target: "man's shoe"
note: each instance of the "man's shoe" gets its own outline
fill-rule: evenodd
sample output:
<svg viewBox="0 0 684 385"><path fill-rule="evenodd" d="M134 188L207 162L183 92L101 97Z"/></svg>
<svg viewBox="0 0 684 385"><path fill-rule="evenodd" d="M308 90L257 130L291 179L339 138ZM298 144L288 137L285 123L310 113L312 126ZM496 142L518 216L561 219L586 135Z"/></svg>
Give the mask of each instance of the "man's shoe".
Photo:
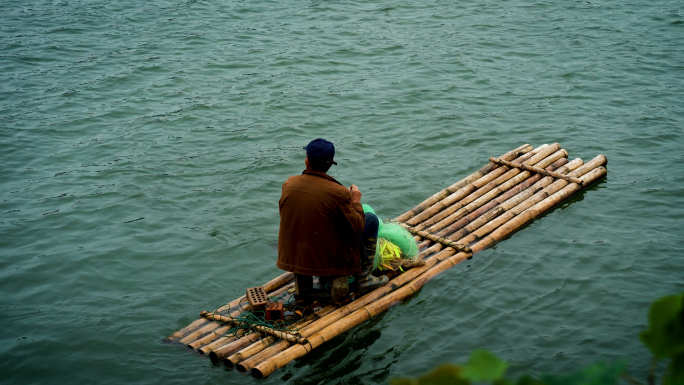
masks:
<svg viewBox="0 0 684 385"><path fill-rule="evenodd" d="M387 276L376 277L370 274L370 269L362 271L360 275L356 277L355 285L358 290L365 291L379 287L385 285L389 280Z"/></svg>

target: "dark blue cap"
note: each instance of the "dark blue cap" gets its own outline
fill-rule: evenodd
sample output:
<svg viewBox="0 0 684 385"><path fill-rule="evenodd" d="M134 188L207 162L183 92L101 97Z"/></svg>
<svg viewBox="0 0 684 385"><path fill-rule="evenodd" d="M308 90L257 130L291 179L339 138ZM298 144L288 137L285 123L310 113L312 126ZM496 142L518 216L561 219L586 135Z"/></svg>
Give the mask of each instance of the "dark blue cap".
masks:
<svg viewBox="0 0 684 385"><path fill-rule="evenodd" d="M335 153L335 149L333 143L321 138L319 138L312 141L304 148L307 153L307 157L310 159L314 159L314 158L329 162L336 165L337 163L333 161Z"/></svg>

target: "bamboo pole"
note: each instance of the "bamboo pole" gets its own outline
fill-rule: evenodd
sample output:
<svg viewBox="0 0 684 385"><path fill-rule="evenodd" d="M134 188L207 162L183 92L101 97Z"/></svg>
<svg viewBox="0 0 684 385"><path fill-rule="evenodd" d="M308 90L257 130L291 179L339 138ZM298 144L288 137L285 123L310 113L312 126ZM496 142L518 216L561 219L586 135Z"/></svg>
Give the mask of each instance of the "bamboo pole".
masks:
<svg viewBox="0 0 684 385"><path fill-rule="evenodd" d="M252 336L250 335L255 333L247 334L241 333L239 338L220 336L222 335L217 332L208 335L202 339L204 345L198 348L194 346L200 354L207 354L222 348L224 352L228 352L227 355L234 351L233 349L239 350L258 339L258 335ZM293 287L293 283L282 287L271 294L271 296L276 296ZM218 339L211 341L212 337ZM241 340L242 338L244 341L239 342L236 340ZM199 315L205 317L201 314L208 312L203 312ZM226 320L232 323L232 320ZM253 338L254 340L248 341ZM225 347L229 345L231 347Z"/></svg>
<svg viewBox="0 0 684 385"><path fill-rule="evenodd" d="M278 353L254 367L251 371L253 376L257 378L263 378L269 375L279 368L309 352L329 340L386 310L392 304L403 300L416 292L435 276L443 271L468 258L470 254L461 252L456 254L422 274L408 284L358 310L341 320L308 337L308 343L304 345L298 344ZM573 183L560 194L552 196L538 204L519 220L476 243L473 247L475 253L500 240L537 216L553 207L576 192L582 189L581 185ZM599 166L582 177L583 184L587 186L606 175L605 167ZM453 249L449 248L443 251L453 253Z"/></svg>
<svg viewBox="0 0 684 385"><path fill-rule="evenodd" d="M209 354L216 349L220 347L228 344L232 341L235 341L237 338L233 336L224 336L217 339L212 342L198 348L197 347L197 351L201 354ZM242 338L244 337L239 337Z"/></svg>
<svg viewBox="0 0 684 385"><path fill-rule="evenodd" d="M340 308L317 321L301 329L300 334L305 337L313 334L328 326L333 324L357 310L368 304L373 302L414 279L442 260L444 253L440 252L442 245L437 244L420 254L436 253L424 259L425 265L411 269L401 274L393 279L387 284L368 293L355 301ZM246 372L252 369L256 365L275 354L284 350L291 345L285 341L281 341L273 345L255 353L251 356L245 354L238 360L231 361L240 372Z"/></svg>
<svg viewBox="0 0 684 385"><path fill-rule="evenodd" d="M206 325L208 323L206 319L201 318L194 321L184 328L177 331L172 334L164 339L164 342L168 342L177 341L184 337L191 332L202 326Z"/></svg>
<svg viewBox="0 0 684 385"><path fill-rule="evenodd" d="M476 227L476 228L489 221L489 219L483 222L480 218L482 215L487 213L491 217L488 212L503 202L531 186L541 178L541 174L535 174L529 178L489 202L450 225L434 234L439 237L445 237L457 231L479 219L481 224ZM548 170L555 171L568 163L568 158L562 158L545 168ZM427 246L431 242L427 241L423 241L418 246L419 248ZM457 239L461 237L453 237L453 239Z"/></svg>
<svg viewBox="0 0 684 385"><path fill-rule="evenodd" d="M205 339L209 336L214 336L215 339L221 338L218 334L214 333L215 330L221 327L221 323L215 321L207 320L207 323L202 327L192 332L178 342L187 346L190 346L194 344L194 342L200 339ZM242 310L237 310L230 314L234 317L241 315Z"/></svg>
<svg viewBox="0 0 684 385"><path fill-rule="evenodd" d="M468 214L459 220L436 233L437 236L444 237L457 231L466 226L501 203L530 187L543 177L539 174L535 174L521 183L512 188L501 195L490 201L476 210ZM568 163L568 159L564 157L545 168L546 170L555 171L561 167Z"/></svg>
<svg viewBox="0 0 684 385"><path fill-rule="evenodd" d="M416 224L416 229L425 229L444 219L474 200L480 197L495 187L519 173L519 170L504 166L487 175L495 176L495 178L488 179L483 178L475 183L473 183L474 188L466 194L463 195L459 201L449 202L449 205L433 215L423 220L421 224ZM516 163L534 161L535 163L561 149L557 143L552 145L538 148L536 152L531 152L518 159L515 160ZM482 182L478 186L477 182Z"/></svg>
<svg viewBox="0 0 684 385"><path fill-rule="evenodd" d="M211 356L212 362L217 363L222 360L222 361L227 368L232 369L236 363L261 351L267 347L279 341L280 340L272 336L268 336L247 346L225 358L225 354L221 356L217 355ZM315 321L337 309L337 306L330 305L310 315L304 319L294 324L293 327L298 329L310 324Z"/></svg>
<svg viewBox="0 0 684 385"><path fill-rule="evenodd" d="M200 316L210 320L233 324L237 323L237 322L234 317L222 315L223 314L218 314L214 312L202 311L200 314Z"/></svg>
<svg viewBox="0 0 684 385"><path fill-rule="evenodd" d="M356 310L382 297L388 293L405 284L431 268L453 253L453 248L452 252L445 254L444 251L439 251L444 247L440 244L436 244L420 252L418 258L426 263L422 266L413 268L397 276L384 286L376 289L357 300L340 308L334 312L315 323L304 328L299 332L304 336L308 336L334 323ZM257 352L244 355L237 360L232 360L233 365L235 365L239 371L245 372L250 370L256 365L273 355L287 348L290 344L284 341L282 341L277 344L268 348L262 352L260 348ZM251 354L256 354L251 357Z"/></svg>
<svg viewBox="0 0 684 385"><path fill-rule="evenodd" d="M261 326L253 326L256 331L262 332L283 340L294 343L298 343L302 344L307 342L306 339L298 335L279 330L274 329L269 327Z"/></svg>
<svg viewBox="0 0 684 385"><path fill-rule="evenodd" d="M560 180L553 181L554 178L549 177L545 177L530 188L530 192L535 191L534 195L528 198L529 193L520 193L520 197L516 196L503 203L499 208L506 212L495 219L466 236L458 241L464 244L468 244L477 240L483 237L496 229L504 223L528 208L548 197L567 185L568 181ZM606 160L605 156L600 155L568 174L570 176L576 177L584 175L587 172L605 164ZM541 189L538 188L549 182L553 182Z"/></svg>
<svg viewBox="0 0 684 385"><path fill-rule="evenodd" d="M434 235L425 231L415 229L410 226L403 223L397 222L393 222L398 224L404 228L410 233L415 235L421 238L426 239L435 243L439 243L447 247L451 247L459 251L470 253L472 252L469 247L465 245L459 244L450 240L440 237Z"/></svg>
<svg viewBox="0 0 684 385"><path fill-rule="evenodd" d="M553 178L542 178L541 174L536 174L515 188L481 208L487 211L473 214L478 214L473 217L466 217L464 222L460 221L438 233L438 235L445 236L450 239L457 239L463 242L471 242L475 239L462 239L467 235L486 225L497 217L505 212L549 185L553 182ZM566 173L579 167L584 163L578 158L558 169L559 172ZM491 224L490 227L495 227L495 224Z"/></svg>
<svg viewBox="0 0 684 385"><path fill-rule="evenodd" d="M418 277L430 270L436 265L441 263L445 259L453 255L454 249L450 248L440 251L442 244L436 244L431 249L439 251L429 257L424 259L425 265L408 271L391 280L388 284L369 293L360 299L349 304L325 317L318 322L300 330L300 334L308 337L326 328L334 325L358 310L383 298L390 293L408 283L413 281ZM242 357L242 361L238 363L234 361L233 363L239 372L246 372L251 370L256 366L288 348L292 345L285 341L281 342L263 350L251 357ZM461 253L469 258L472 254L467 253Z"/></svg>
<svg viewBox="0 0 684 385"><path fill-rule="evenodd" d="M543 213L570 197L582 189L582 185L588 185L602 178L607 174L607 170L602 165L581 176L582 184L572 183L568 184L559 191L532 206L498 228L481 241L476 244L478 251L488 247L502 240L513 232ZM557 182L565 182L563 179Z"/></svg>
<svg viewBox="0 0 684 385"><path fill-rule="evenodd" d="M202 346L211 343L217 339L222 338L224 333L228 332L232 327L228 326L223 326L216 329L212 332L201 338L187 345L190 349L197 349Z"/></svg>
<svg viewBox="0 0 684 385"><path fill-rule="evenodd" d="M498 177L507 171L508 167L504 166L496 168L487 174L472 182L450 195L439 201L412 218L404 222L410 225L421 231L424 227L421 223L431 218L454 204L475 191ZM543 145L535 149L522 155L514 160L520 162L530 158L540 151L544 151L549 145Z"/></svg>
<svg viewBox="0 0 684 385"><path fill-rule="evenodd" d="M304 345L300 344L293 345L287 349L280 352L274 355L255 366L251 370L252 375L257 378L263 378L268 376L278 369L295 359L302 357L317 347L346 331L379 314L387 309L393 304L401 301L414 294L423 286L418 284L423 282L420 278L422 275L406 285L354 312L339 322L334 323L315 333L308 338L308 343ZM457 253L465 259L470 255L467 253Z"/></svg>
<svg viewBox="0 0 684 385"><path fill-rule="evenodd" d="M240 362L251 357L267 348L278 341L275 337L266 337L263 341L258 343L254 343L235 353L229 356L222 361L224 365L228 368L233 368ZM215 363L218 362L218 357L217 360Z"/></svg>
<svg viewBox="0 0 684 385"><path fill-rule="evenodd" d="M196 330L185 337L179 341L182 344L187 346L199 339L219 328L221 324L217 322L210 321L202 327Z"/></svg>
<svg viewBox="0 0 684 385"><path fill-rule="evenodd" d="M490 211L498 206L498 205L530 187L542 177L540 174L535 174L529 178L495 198L485 204L471 213L469 208L469 213L459 220L443 229L435 233L435 236L444 238L469 225L468 230L463 230L460 234L450 236L449 240L459 239L488 222L496 216L504 211ZM568 163L568 159L563 157L546 167L546 170L568 172L567 168L560 169ZM419 248L427 246L431 241L425 240L418 245ZM581 159L576 159L575 162L580 162L573 169L581 165Z"/></svg>
<svg viewBox="0 0 684 385"><path fill-rule="evenodd" d="M480 178L499 166L495 163L491 162L486 165L474 173L435 194L419 204L417 206L393 220L400 222L405 222L416 215L470 183ZM504 154L499 159L512 160L528 152L532 151L533 147L527 143L517 148Z"/></svg>
<svg viewBox="0 0 684 385"><path fill-rule="evenodd" d="M437 233L443 229L453 224L465 216L475 211L484 205L517 186L522 184L532 176L529 171L521 171L518 169L513 169L509 171L513 177L495 187L486 193L439 222L430 227L428 231L433 233ZM567 156L566 150L560 150L538 163L538 165L547 166L552 163ZM498 183L503 181L494 181Z"/></svg>
<svg viewBox="0 0 684 385"><path fill-rule="evenodd" d="M427 231L432 233L436 232L458 220L468 213L473 211L487 202L531 176L530 171L522 171L516 168L510 169L506 167L507 171L499 177L483 186L452 206L420 224L417 228L423 228L430 226ZM524 163L535 164L545 167L551 164L559 159L567 156L567 152L559 147L561 146L556 143L541 151Z"/></svg>
<svg viewBox="0 0 684 385"><path fill-rule="evenodd" d="M508 170L508 172L500 178L494 181L487 188L493 187L492 189L461 208L441 221L431 226L428 230L430 232L436 232L460 219L464 216L476 210L493 199L521 183L532 175L529 171L520 172L518 169ZM561 149L538 163L537 164L541 166L546 166L560 159L567 157L567 152ZM504 176L511 179L506 180Z"/></svg>
<svg viewBox="0 0 684 385"><path fill-rule="evenodd" d="M532 172L541 174L545 176L550 176L559 179L563 179L571 183L581 184L581 179L575 178L560 174L545 170L542 168L519 163L509 162L505 160L496 158L490 158L490 161L493 162L502 164L512 168L520 168L524 170Z"/></svg>
<svg viewBox="0 0 684 385"><path fill-rule="evenodd" d="M209 353L212 362L217 363L229 355L250 345L261 338L258 333L248 333L239 338L227 338L223 340L221 344L212 344L212 347L207 346L200 349L200 353L204 354ZM284 339L290 342L305 343L305 338L284 331L276 330L272 328L261 326L254 326L253 330L274 336L278 339ZM334 306L328 306L315 313L317 317L327 314L335 308ZM218 315L216 320L233 324L235 324L236 321L228 317ZM200 314L204 317L215 317L211 313L203 312ZM302 324L295 324L294 327L298 327Z"/></svg>
<svg viewBox="0 0 684 385"><path fill-rule="evenodd" d="M231 354L242 349L260 339L259 333L254 332L243 335L239 338L230 340L226 343L220 346L215 347L208 352L211 361L216 364L221 360Z"/></svg>
<svg viewBox="0 0 684 385"><path fill-rule="evenodd" d="M294 280L294 273L290 272L287 272L283 274L262 285L266 292L274 291L279 288Z"/></svg>
<svg viewBox="0 0 684 385"><path fill-rule="evenodd" d="M230 341L222 346L214 348L209 352L209 356L212 362L216 364L228 356L255 344L253 343L266 344L271 343L271 341L278 341L280 338L272 337L268 337L261 339L258 333L250 333L234 341ZM323 308L310 315L303 320L301 320L292 325L293 328L297 329L309 324L318 318L330 313L335 310L335 306L330 305ZM261 340L264 343L257 342Z"/></svg>
<svg viewBox="0 0 684 385"><path fill-rule="evenodd" d="M170 342L179 341L191 333L209 324L208 320L201 318L199 318L184 328L177 331L163 340L166 342ZM294 279L294 274L290 272L286 272L266 283L263 286L266 292L272 291L286 284ZM216 310L217 313L237 306L241 301L245 299L245 295L232 301L228 304Z"/></svg>
<svg viewBox="0 0 684 385"><path fill-rule="evenodd" d="M192 334L196 335L197 331L211 324L211 321L205 318L201 317L194 321L186 327L176 332L170 336L165 339L166 342L180 341L185 339ZM231 309L239 304L239 300L244 299L244 295L243 297L237 299L224 306L223 308Z"/></svg>
<svg viewBox="0 0 684 385"><path fill-rule="evenodd" d="M212 332L221 326L221 322L216 322L212 320L208 320L208 323L204 326L190 333L179 341L181 343L188 346L193 345L196 340L203 339L209 335L214 336L215 339L222 338L217 334ZM236 318L244 311L250 310L250 306L248 304L243 308L241 308L231 311L228 316L220 316L229 319ZM278 296L293 287L294 287L294 283L289 283L268 294L271 296ZM237 301L239 306L240 299L236 299L230 303L233 303ZM208 313L203 311L200 315L203 319L202 313ZM228 308L227 305L221 308ZM214 312L211 314L215 314L218 312ZM218 313L215 317L219 317ZM220 321L224 323L228 321ZM273 286L269 286L270 289Z"/></svg>

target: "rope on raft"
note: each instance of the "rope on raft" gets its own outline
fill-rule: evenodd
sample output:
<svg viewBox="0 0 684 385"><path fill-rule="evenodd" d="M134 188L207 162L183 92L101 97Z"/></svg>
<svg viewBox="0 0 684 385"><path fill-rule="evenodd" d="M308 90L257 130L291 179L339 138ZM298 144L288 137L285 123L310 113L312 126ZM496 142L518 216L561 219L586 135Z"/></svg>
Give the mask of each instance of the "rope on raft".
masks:
<svg viewBox="0 0 684 385"><path fill-rule="evenodd" d="M435 235L422 230L417 230L407 224L400 222L391 221L391 223L397 223L411 233L425 239L427 239L436 243L439 243L447 247L450 247L458 251L464 252L472 254L472 249L465 245L457 243L441 237Z"/></svg>
<svg viewBox="0 0 684 385"><path fill-rule="evenodd" d="M498 158L491 157L489 160L492 162L507 166L513 168L518 168L535 173L538 173L545 176L549 176L558 179L562 179L570 183L575 183L581 186L584 183L581 179L574 177L551 171L546 170L542 168L537 167L521 163L512 162L508 161Z"/></svg>
<svg viewBox="0 0 684 385"><path fill-rule="evenodd" d="M264 311L253 311L247 306L242 306L242 300L240 304L241 311L238 316L226 315L216 312L201 311L200 316L209 320L215 321L228 324L233 327L224 334L221 334L222 337L233 337L237 338L250 333L263 333L271 335L280 340L285 340L295 343L305 343L308 341L299 334L299 329L291 325L304 318L303 309L288 303L284 304L284 308L287 308L292 314L274 322L270 322L266 320ZM269 299L274 300L271 296Z"/></svg>

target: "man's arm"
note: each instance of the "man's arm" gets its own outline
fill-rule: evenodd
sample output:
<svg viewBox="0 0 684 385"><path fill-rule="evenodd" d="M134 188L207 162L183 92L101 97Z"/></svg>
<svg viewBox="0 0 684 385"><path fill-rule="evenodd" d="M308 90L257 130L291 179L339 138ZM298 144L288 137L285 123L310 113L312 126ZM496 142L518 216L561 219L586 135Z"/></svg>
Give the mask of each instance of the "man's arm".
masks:
<svg viewBox="0 0 684 385"><path fill-rule="evenodd" d="M352 184L350 187L351 201L353 203L360 203L361 201L362 194L356 185Z"/></svg>
<svg viewBox="0 0 684 385"><path fill-rule="evenodd" d="M354 230L356 234L360 235L363 233L365 225L365 216L361 202L361 198L362 194L356 185L351 185L349 189L350 194L351 198L350 203L347 208L343 208L343 212L345 216Z"/></svg>

